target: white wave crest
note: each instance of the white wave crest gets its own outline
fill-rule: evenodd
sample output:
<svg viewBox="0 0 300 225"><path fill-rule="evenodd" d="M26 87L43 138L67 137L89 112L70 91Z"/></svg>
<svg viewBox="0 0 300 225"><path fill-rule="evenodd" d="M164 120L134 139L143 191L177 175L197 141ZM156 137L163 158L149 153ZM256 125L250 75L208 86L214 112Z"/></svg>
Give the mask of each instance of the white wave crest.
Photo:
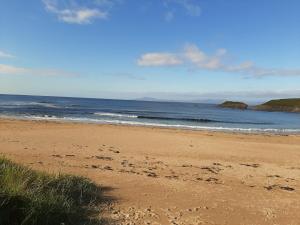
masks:
<svg viewBox="0 0 300 225"><path fill-rule="evenodd" d="M60 108L60 107L56 105L51 103L41 102L20 102L16 101L14 102L4 102L0 103L0 107L6 108L10 108L24 106L39 106L51 108Z"/></svg>
<svg viewBox="0 0 300 225"><path fill-rule="evenodd" d="M14 118L29 120L37 120L58 121L62 121L87 123L108 124L130 125L135 126L143 126L172 128L181 129L196 130L221 131L226 132L249 133L266 133L283 134L287 134L300 133L300 129L290 129L268 128L242 128L234 127L236 128L228 127L202 126L192 125L175 124L155 123L140 122L134 121L110 120L100 119L84 118L64 117L60 117L50 116L44 115L46 116L31 116L13 117ZM0 116L0 118L13 118L10 116Z"/></svg>
<svg viewBox="0 0 300 225"><path fill-rule="evenodd" d="M98 112L93 114L99 116L111 117L126 118L138 118L138 116L137 115L127 114L110 113L108 113L102 112Z"/></svg>

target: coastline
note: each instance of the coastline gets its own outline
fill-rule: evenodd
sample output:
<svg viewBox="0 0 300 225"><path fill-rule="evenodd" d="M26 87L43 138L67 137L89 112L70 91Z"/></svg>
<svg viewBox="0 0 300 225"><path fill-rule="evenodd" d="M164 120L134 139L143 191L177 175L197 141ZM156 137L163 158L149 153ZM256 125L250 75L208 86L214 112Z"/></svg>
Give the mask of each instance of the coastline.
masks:
<svg viewBox="0 0 300 225"><path fill-rule="evenodd" d="M105 207L104 214L111 219L121 221L116 224L126 224L130 223L143 224L148 221L152 224L216 224L220 225L231 224L267 224L296 224L300 219L298 212L300 208L299 198L300 170L299 164L300 156L300 135L254 134L202 131L135 126L45 121L37 121L9 119L0 119L0 152L8 158L35 169L55 173L67 173L88 177L98 184L112 189L106 194L117 199L117 203Z"/></svg>
<svg viewBox="0 0 300 225"><path fill-rule="evenodd" d="M176 125L166 124L145 123L139 122L129 122L123 121L107 120L103 121L90 119L86 120L85 118L80 119L78 118L74 119L62 118L64 119L53 117L27 117L7 116L1 115L0 120L32 121L45 122L61 123L82 124L107 125L116 126L153 128L175 130L181 130L205 132L216 132L234 134L245 134L268 135L284 135L282 136L291 135L300 135L300 129L278 129L268 128L264 129L254 128L243 128L225 127L197 126Z"/></svg>

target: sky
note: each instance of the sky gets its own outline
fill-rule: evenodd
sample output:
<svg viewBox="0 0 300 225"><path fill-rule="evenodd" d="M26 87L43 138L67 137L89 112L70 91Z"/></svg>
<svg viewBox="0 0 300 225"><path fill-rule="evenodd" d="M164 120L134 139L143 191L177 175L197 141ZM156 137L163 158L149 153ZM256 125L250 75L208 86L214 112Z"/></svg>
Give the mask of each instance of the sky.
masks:
<svg viewBox="0 0 300 225"><path fill-rule="evenodd" d="M24 1L14 0L0 0L0 94L21 94L84 97L130 99L149 97L168 100L195 101L205 101L217 99L260 101L272 98L300 97L300 0L253 0L249 1L233 0L28 0Z"/></svg>

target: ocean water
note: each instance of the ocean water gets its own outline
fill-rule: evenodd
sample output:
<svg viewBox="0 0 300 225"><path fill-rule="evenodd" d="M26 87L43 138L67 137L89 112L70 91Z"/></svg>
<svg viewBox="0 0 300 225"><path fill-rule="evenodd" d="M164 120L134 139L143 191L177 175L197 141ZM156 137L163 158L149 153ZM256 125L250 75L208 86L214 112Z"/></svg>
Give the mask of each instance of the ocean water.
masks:
<svg viewBox="0 0 300 225"><path fill-rule="evenodd" d="M263 112L251 110L236 110L219 108L218 106L213 104L191 103L167 102L157 102L143 101L76 98L33 96L6 95L0 95L0 117L9 117L34 120L49 120L109 124L121 124L141 126L154 126L185 129L225 131L238 132L247 132L286 133L300 133L300 114L294 113L272 112Z"/></svg>

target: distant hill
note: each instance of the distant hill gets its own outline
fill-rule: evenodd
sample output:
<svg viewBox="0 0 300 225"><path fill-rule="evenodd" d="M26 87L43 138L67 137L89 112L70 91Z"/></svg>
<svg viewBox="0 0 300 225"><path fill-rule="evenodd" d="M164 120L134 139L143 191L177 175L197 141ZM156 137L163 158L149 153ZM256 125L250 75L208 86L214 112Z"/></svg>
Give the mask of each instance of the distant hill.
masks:
<svg viewBox="0 0 300 225"><path fill-rule="evenodd" d="M271 100L267 102L262 104L255 107L256 110L269 111L273 111L292 112L300 112L300 98L296 98L292 99L285 99Z"/></svg>
<svg viewBox="0 0 300 225"><path fill-rule="evenodd" d="M223 103L219 105L219 107L228 108L235 109L239 109L244 110L248 108L248 105L242 102L226 101L224 102Z"/></svg>
<svg viewBox="0 0 300 225"><path fill-rule="evenodd" d="M157 102L163 101L163 100L155 98L149 97L144 97L140 98L137 98L133 100L142 101L159 101Z"/></svg>

